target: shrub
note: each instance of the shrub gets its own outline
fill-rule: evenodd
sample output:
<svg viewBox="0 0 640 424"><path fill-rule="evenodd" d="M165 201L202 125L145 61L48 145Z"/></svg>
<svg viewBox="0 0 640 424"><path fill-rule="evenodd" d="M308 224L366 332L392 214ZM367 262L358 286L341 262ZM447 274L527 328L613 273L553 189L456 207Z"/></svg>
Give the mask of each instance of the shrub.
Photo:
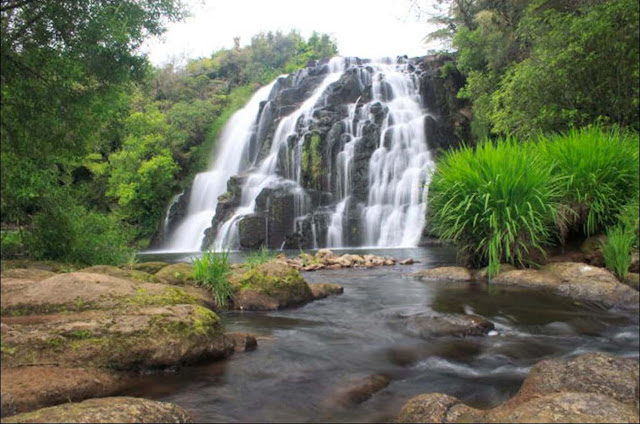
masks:
<svg viewBox="0 0 640 424"><path fill-rule="evenodd" d="M0 251L2 259L7 259L21 256L25 253L21 234L17 231L2 231L0 237L1 243L1 247Z"/></svg>
<svg viewBox="0 0 640 424"><path fill-rule="evenodd" d="M631 261L631 252L635 239L637 243L637 236L633 229L623 224L619 224L612 227L607 230L607 238L604 244L603 249L604 260L606 268L611 271L622 280L626 277Z"/></svg>
<svg viewBox="0 0 640 424"><path fill-rule="evenodd" d="M493 142L486 141L478 145L476 149L466 147L445 153L439 162L429 188L429 217L432 228L441 239L455 242L469 264L476 266L488 265L489 276L497 275L501 261L519 265L526 263L535 250L545 254L541 247L551 240L554 221L563 222L558 203L559 193L559 179L551 175L549 167L545 166L536 154L520 146L512 138Z"/></svg>
<svg viewBox="0 0 640 424"><path fill-rule="evenodd" d="M25 243L31 256L37 259L51 259L71 263L92 265L97 264L106 264L117 265L128 261L135 251L127 246L132 236L132 232L117 219L113 216L87 210L82 206L71 204L62 204L55 201L33 216L31 231L25 235Z"/></svg>
<svg viewBox="0 0 640 424"><path fill-rule="evenodd" d="M226 307L230 298L233 296L233 291L229 282L230 264L229 262L228 251L219 253L209 251L203 253L202 258L197 258L192 261L194 272L193 274L198 284L211 290L216 306L220 308Z"/></svg>
<svg viewBox="0 0 640 424"><path fill-rule="evenodd" d="M571 130L565 134L557 134L547 137L540 137L535 147L554 175L563 177L563 203L575 212L571 225L572 229L581 231L587 236L592 235L615 223L617 215L630 198L638 197L638 135L615 129L605 130L596 126L576 130Z"/></svg>
<svg viewBox="0 0 640 424"><path fill-rule="evenodd" d="M274 254L270 252L268 248L263 245L259 250L251 251L250 255L246 258L245 263L250 268L254 268L262 264L267 262L273 258Z"/></svg>

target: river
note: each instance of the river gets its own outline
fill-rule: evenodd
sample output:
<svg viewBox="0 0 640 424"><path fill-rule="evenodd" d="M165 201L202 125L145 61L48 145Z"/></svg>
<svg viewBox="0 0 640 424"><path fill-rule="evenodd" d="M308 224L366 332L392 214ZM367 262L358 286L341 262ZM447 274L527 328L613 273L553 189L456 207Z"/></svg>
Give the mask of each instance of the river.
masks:
<svg viewBox="0 0 640 424"><path fill-rule="evenodd" d="M344 294L313 302L299 308L270 312L224 312L220 314L227 331L251 332L259 336L257 350L233 355L229 360L182 368L178 371L145 376L127 394L175 403L189 410L198 422L373 422L392 421L404 403L417 394L435 392L450 394L475 407L492 407L515 394L532 365L545 358L568 357L598 350L636 359L639 355L638 311L607 310L561 298L523 293L500 293L484 285L428 283L415 280L407 275L422 269L455 264L455 252L444 246L412 249L370 250L365 252L402 259L412 257L420 262L413 265L359 269L323 270L303 274L308 282L332 282L344 285ZM495 324L496 330L485 337L420 337L407 323L407 317L427 313L463 313L483 316ZM336 392L353 380L373 374L383 374L391 377L391 383L368 400L352 407L341 407L330 401ZM185 260L185 255L145 255L142 260ZM241 261L244 254L234 253L231 260ZM335 252L365 253L360 249ZM285 252L291 257L300 252Z"/></svg>

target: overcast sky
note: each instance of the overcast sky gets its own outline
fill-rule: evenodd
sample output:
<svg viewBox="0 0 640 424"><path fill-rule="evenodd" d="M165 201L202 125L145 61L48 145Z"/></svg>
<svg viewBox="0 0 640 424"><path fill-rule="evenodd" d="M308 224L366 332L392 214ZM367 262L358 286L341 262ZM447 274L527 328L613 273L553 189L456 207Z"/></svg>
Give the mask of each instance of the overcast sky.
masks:
<svg viewBox="0 0 640 424"><path fill-rule="evenodd" d="M183 62L187 58L208 57L214 50L233 47L233 38L239 36L241 45L248 44L252 36L262 31L288 31L295 28L306 38L314 30L332 35L338 43L339 53L344 56L356 56L367 58L403 55L416 56L425 54L430 46L425 45L423 39L430 29L425 18L418 20L410 9L412 0L211 0L186 0L192 16L182 22L169 25L168 30L162 38L149 40L142 50L147 52L152 63L159 66L171 61Z"/></svg>

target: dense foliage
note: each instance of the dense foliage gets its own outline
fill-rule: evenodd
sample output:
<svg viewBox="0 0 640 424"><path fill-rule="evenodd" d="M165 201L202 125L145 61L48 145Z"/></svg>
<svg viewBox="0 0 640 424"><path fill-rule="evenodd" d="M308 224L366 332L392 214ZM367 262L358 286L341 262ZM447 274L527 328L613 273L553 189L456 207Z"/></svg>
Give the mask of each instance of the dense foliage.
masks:
<svg viewBox="0 0 640 424"><path fill-rule="evenodd" d="M440 161L430 186L429 212L432 229L442 239L455 242L469 265L481 266L488 264L490 277L497 274L501 262L523 265L527 263L531 255L551 241L553 223L562 219L559 213L560 181L543 162L538 155L533 155L511 138L494 142L487 141L478 145L475 149L468 147L446 153Z"/></svg>
<svg viewBox="0 0 640 424"><path fill-rule="evenodd" d="M1 189L3 254L18 254L22 247L33 257L88 263L114 263L122 261L134 247L145 246L159 223L168 202L195 173L206 167L218 133L231 114L245 103L257 86L286 71L305 65L308 60L330 56L336 53L336 45L328 36L314 33L307 41L297 33L265 33L255 36L248 46L214 52L211 57L189 61L183 69L170 65L155 70L137 50L146 36L162 34L166 22L183 18L185 12L179 0L123 1L39 0L13 1L1 0L0 5L2 20L1 80L2 132L2 185Z"/></svg>
<svg viewBox="0 0 640 424"><path fill-rule="evenodd" d="M439 0L446 7L445 13L434 17L435 21L444 26L430 36L448 39L458 53L458 67L467 77L467 85L460 94L473 102L475 134L481 138L490 134L533 135L539 132L562 131L571 126L578 127L597 122L640 129L640 122L638 110L639 46L639 6L636 0L596 0L580 1L558 0L522 0L506 2L497 0Z"/></svg>
<svg viewBox="0 0 640 424"><path fill-rule="evenodd" d="M593 127L526 142L512 139L481 142L475 149L468 147L446 153L441 159L430 186L429 201L430 220L434 232L441 238L455 242L472 265L488 265L489 276L497 274L501 261L522 266L537 256L536 252L555 241L563 243L573 228L587 235L604 230L620 221L630 224L620 224L625 231L611 229L609 263L627 261L633 244L629 242L637 239L638 153L637 135Z"/></svg>

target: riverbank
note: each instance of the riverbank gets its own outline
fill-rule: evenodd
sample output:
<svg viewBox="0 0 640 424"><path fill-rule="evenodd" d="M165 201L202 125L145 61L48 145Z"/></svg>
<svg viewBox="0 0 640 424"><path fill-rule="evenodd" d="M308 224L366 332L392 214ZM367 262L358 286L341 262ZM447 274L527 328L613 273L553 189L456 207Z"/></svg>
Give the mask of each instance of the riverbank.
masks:
<svg viewBox="0 0 640 424"><path fill-rule="evenodd" d="M490 408L500 404L516 392L530 368L541 359L552 357L571 357L585 352L604 351L619 356L637 358L638 342L637 311L607 310L583 304L577 305L569 299L545 294L523 296L514 292L492 292L475 284L446 284L414 280L410 275L420 270L453 264L456 255L443 247L397 251L373 252L378 256L412 257L420 262L416 264L303 272L302 277L310 284L326 282L340 283L345 293L293 308L261 311L216 310L226 334L236 332L254 334L259 348L247 354L232 354L222 361L206 361L143 375L136 371L133 379L114 393L172 403L184 408L197 421L391 421L411 397L427 392L446 393L475 408ZM460 317L479 331L452 333ZM158 273L160 264L142 263L135 267ZM176 277L174 266L159 275ZM259 405L248 410L247 403ZM188 285L171 287L183 290Z"/></svg>

